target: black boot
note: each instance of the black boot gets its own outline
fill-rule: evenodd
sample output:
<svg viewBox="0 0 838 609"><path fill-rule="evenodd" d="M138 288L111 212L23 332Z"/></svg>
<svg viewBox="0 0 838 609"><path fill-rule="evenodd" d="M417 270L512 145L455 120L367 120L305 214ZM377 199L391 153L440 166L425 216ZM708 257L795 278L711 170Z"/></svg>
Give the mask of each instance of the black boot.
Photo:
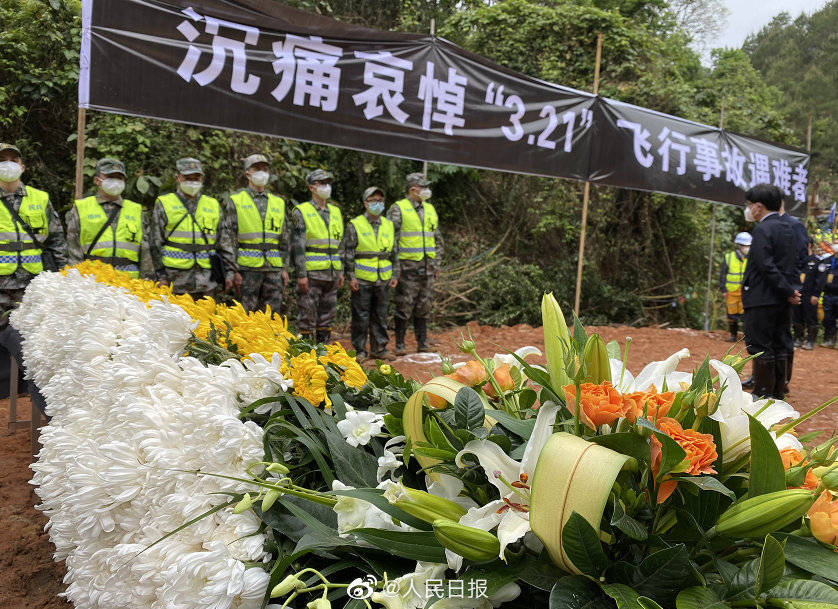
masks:
<svg viewBox="0 0 838 609"><path fill-rule="evenodd" d="M738 322L735 320L729 320L729 327L730 337L725 342L737 342L738 338Z"/></svg>
<svg viewBox="0 0 838 609"><path fill-rule="evenodd" d="M785 396L785 389L787 381L788 360L786 355L785 357L777 357L774 362L774 388L772 394L769 396L779 400L784 400Z"/></svg>
<svg viewBox="0 0 838 609"><path fill-rule="evenodd" d="M809 326L807 329L807 334L806 341L803 346L803 350L813 350L817 339L818 330L818 326Z"/></svg>
<svg viewBox="0 0 838 609"><path fill-rule="evenodd" d="M786 363L785 381L782 388L784 394L790 394L789 384L791 380L792 376L793 367L794 359L794 351L792 351L788 353L787 352Z"/></svg>
<svg viewBox="0 0 838 609"><path fill-rule="evenodd" d="M417 353L430 352L427 343L427 318L414 318L414 327L417 343Z"/></svg>
<svg viewBox="0 0 838 609"><path fill-rule="evenodd" d="M331 329L317 329L316 335L317 343L323 344L327 344L331 339Z"/></svg>
<svg viewBox="0 0 838 609"><path fill-rule="evenodd" d="M406 327L407 325L405 320L396 317L394 321L395 342L396 356L402 356L407 354L405 342Z"/></svg>
<svg viewBox="0 0 838 609"><path fill-rule="evenodd" d="M773 397L776 380L775 362L773 357L761 356L752 361L754 387L752 394L758 398L769 398Z"/></svg>
<svg viewBox="0 0 838 609"><path fill-rule="evenodd" d="M747 378L748 379L743 380L741 384L743 389L752 389L754 386L754 382L753 373L752 375Z"/></svg>
<svg viewBox="0 0 838 609"><path fill-rule="evenodd" d="M794 342L794 346L797 348L803 346L805 338L805 328L803 324L799 324L795 323L793 326Z"/></svg>

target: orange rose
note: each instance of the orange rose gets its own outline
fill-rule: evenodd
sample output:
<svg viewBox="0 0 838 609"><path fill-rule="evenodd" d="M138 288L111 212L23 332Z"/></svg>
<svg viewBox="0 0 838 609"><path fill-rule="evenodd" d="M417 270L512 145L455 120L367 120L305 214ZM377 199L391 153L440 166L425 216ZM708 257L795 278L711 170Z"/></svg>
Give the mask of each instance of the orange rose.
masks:
<svg viewBox="0 0 838 609"><path fill-rule="evenodd" d="M675 392L656 393L657 392L636 392L623 395L624 404L626 409L626 417L631 421L635 421L637 417L642 416L650 420L654 421L658 418L666 415L674 402L675 396Z"/></svg>
<svg viewBox="0 0 838 609"><path fill-rule="evenodd" d="M510 371L510 366L505 364L499 367L493 371L493 376L502 391L505 392L514 388L515 384ZM487 382L482 388L488 397L495 397L495 391L491 382Z"/></svg>
<svg viewBox="0 0 838 609"><path fill-rule="evenodd" d="M785 469L787 470L794 466L807 464L799 450L788 448L786 448L779 451ZM820 482L811 469L807 470L803 486L798 488L816 489Z"/></svg>
<svg viewBox="0 0 838 609"><path fill-rule="evenodd" d="M471 387L484 383L487 379L488 375L483 365L476 361L472 360L467 362L452 373L447 376L464 384Z"/></svg>
<svg viewBox="0 0 838 609"><path fill-rule="evenodd" d="M838 497L834 496L831 492L827 490L822 493L809 510L808 514L810 521L810 527L812 535L821 542L834 546L838 546ZM835 551L838 552L838 547L835 547Z"/></svg>
<svg viewBox="0 0 838 609"><path fill-rule="evenodd" d="M585 383L581 385L581 400L582 408L580 414L580 419L593 430L604 424L610 424L618 418L626 415L625 406L621 394L614 389L610 382L605 381L600 384ZM568 409L573 413L576 408L576 385L568 385L563 387L567 402Z"/></svg>
<svg viewBox="0 0 838 609"><path fill-rule="evenodd" d="M707 474L714 474L713 464L718 456L712 434L703 434L690 429L683 429L678 421L667 417L663 417L657 420L657 427L678 443L685 452L689 465L685 473L692 475ZM660 441L653 434L651 441L652 472L656 479L660 470L662 449ZM657 502L660 503L666 500L674 490L677 484L677 479L668 479L661 482L657 495Z"/></svg>

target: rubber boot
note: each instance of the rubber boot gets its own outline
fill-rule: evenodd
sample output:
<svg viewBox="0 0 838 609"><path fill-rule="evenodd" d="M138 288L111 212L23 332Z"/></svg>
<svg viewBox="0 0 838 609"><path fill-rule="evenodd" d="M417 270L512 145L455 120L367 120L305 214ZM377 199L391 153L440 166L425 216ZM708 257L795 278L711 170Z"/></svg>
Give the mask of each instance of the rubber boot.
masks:
<svg viewBox="0 0 838 609"><path fill-rule="evenodd" d="M403 320L397 317L394 321L395 343L395 352L396 356L402 356L407 354L405 342L406 326L406 320Z"/></svg>
<svg viewBox="0 0 838 609"><path fill-rule="evenodd" d="M805 328L803 324L793 324L794 343L795 349L803 346L805 338Z"/></svg>
<svg viewBox="0 0 838 609"><path fill-rule="evenodd" d="M831 348L835 346L835 336L827 337L825 335L824 339L824 343L823 341L822 346L827 348Z"/></svg>
<svg viewBox="0 0 838 609"><path fill-rule="evenodd" d="M737 342L738 338L738 322L735 320L730 320L728 326L729 324L729 329L730 335L726 342Z"/></svg>
<svg viewBox="0 0 838 609"><path fill-rule="evenodd" d="M813 350L816 342L818 331L818 326L809 326L807 329L807 335L806 340L803 346L803 350Z"/></svg>
<svg viewBox="0 0 838 609"><path fill-rule="evenodd" d="M769 397L779 400L784 400L786 394L785 389L787 381L788 360L787 356L775 358L774 365L774 387L773 391Z"/></svg>
<svg viewBox="0 0 838 609"><path fill-rule="evenodd" d="M752 393L756 398L769 398L773 397L776 380L775 362L773 357L760 356L752 361L754 387Z"/></svg>
<svg viewBox="0 0 838 609"><path fill-rule="evenodd" d="M790 393L789 385L792 377L793 366L794 360L794 351L790 351L792 352L787 353L786 360L786 364L785 381L782 386L782 390L785 395Z"/></svg>
<svg viewBox="0 0 838 609"><path fill-rule="evenodd" d="M427 342L427 318L414 318L414 327L417 343L417 353L430 352Z"/></svg>
<svg viewBox="0 0 838 609"><path fill-rule="evenodd" d="M754 387L754 383L753 374L746 379L742 381L742 388L745 389L751 389Z"/></svg>
<svg viewBox="0 0 838 609"><path fill-rule="evenodd" d="M316 333L317 343L323 344L327 344L331 339L331 330L322 330L318 329Z"/></svg>

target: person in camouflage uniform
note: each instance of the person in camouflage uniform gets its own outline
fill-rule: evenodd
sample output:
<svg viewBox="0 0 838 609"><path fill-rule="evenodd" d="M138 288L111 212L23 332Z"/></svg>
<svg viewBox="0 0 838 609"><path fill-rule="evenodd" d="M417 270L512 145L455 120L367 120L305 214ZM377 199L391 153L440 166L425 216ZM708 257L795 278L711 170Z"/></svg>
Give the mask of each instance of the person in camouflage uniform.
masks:
<svg viewBox="0 0 838 609"><path fill-rule="evenodd" d="M157 198L152 212L149 242L156 280L164 285L172 285L173 291L178 294L188 293L196 299L206 296L216 297L222 289L226 291L232 288L237 267L232 245L232 232L229 215L216 199L201 194L204 175L200 161L193 158L181 158L176 163L178 190ZM209 259L213 251L220 257L224 272L223 286L213 279Z"/></svg>
<svg viewBox="0 0 838 609"><path fill-rule="evenodd" d="M385 209L383 189L373 186L366 189L363 197L366 213L355 218L347 224L344 240L344 270L351 292L351 305L352 309L351 328L352 343L359 361L366 358L367 333L370 333L370 358L390 360L394 357L385 350L388 341L387 322L390 289L396 287L398 272L397 248L395 244L395 232L391 221L381 216Z"/></svg>
<svg viewBox="0 0 838 609"><path fill-rule="evenodd" d="M413 320L418 352L428 352L427 322L431 312L434 280L439 276L443 245L435 207L427 201L431 197L430 183L422 173L414 173L407 176L407 197L392 204L386 216L394 225L398 250L399 273L395 296L395 323L396 355L406 355L405 336L409 321Z"/></svg>
<svg viewBox="0 0 838 609"><path fill-rule="evenodd" d="M126 173L125 166L119 159L103 158L97 162L94 182L97 188L96 194L86 198L77 200L65 215L69 264L77 264L86 259L100 260L135 276L151 276L153 268L147 242L148 226L147 216L142 215L141 205L122 198ZM140 231L133 231L126 235L126 242L121 243L113 229L119 230L122 215L127 210L131 217L139 215ZM99 230L113 214L116 214L103 233ZM132 251L119 251L121 246L130 247ZM80 215L80 206L87 210ZM95 243L91 241L98 235Z"/></svg>
<svg viewBox="0 0 838 609"><path fill-rule="evenodd" d="M234 274L233 285L240 295L243 307L249 311L264 310L268 305L272 312L279 312L289 277L286 267L289 254L289 231L285 216L286 203L283 199L267 192L266 186L270 178L270 166L267 156L260 154L251 154L243 162L248 185L225 199L226 214L231 228L233 257L237 262L238 271Z"/></svg>
<svg viewBox="0 0 838 609"><path fill-rule="evenodd" d="M340 209L330 201L333 175L319 168L306 177L312 200L295 206L291 216L291 248L297 281L298 329L304 337L323 343L330 341L332 324L336 313L337 290L345 283L342 267L343 247L343 219Z"/></svg>

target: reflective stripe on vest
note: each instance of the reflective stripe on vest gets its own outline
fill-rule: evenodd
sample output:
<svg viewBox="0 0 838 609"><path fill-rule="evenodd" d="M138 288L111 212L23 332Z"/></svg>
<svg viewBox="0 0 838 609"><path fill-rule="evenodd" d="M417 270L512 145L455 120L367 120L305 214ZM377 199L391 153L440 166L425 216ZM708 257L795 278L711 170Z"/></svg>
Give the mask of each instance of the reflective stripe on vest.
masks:
<svg viewBox="0 0 838 609"><path fill-rule="evenodd" d="M342 216L339 208L331 203L327 204L329 212L329 226L328 230L319 212L311 202L305 202L295 207L300 211L306 226L305 260L306 270L310 271L332 269L340 270L342 265L338 252L338 248L343 237L344 226Z"/></svg>
<svg viewBox="0 0 838 609"><path fill-rule="evenodd" d="M377 233L364 214L350 220L355 228L358 240L355 256L355 275L357 279L372 282L389 280L392 276L392 264L388 257L382 255L392 252L394 241L394 224L389 220L382 217Z"/></svg>
<svg viewBox="0 0 838 609"><path fill-rule="evenodd" d="M402 199L395 203L401 211L401 228L398 241L399 245L398 258L402 260L420 261L425 257L436 258L435 234L438 224L438 218L434 206L428 202L423 202L423 221L420 221L419 216L412 203L407 199Z"/></svg>
<svg viewBox="0 0 838 609"><path fill-rule="evenodd" d="M108 214L94 196L75 201L80 223L80 243L86 259L97 260L110 264L118 270L123 270L134 277L139 277L139 255L142 236L142 205L123 199L115 225L108 226L91 250L90 246L93 240L107 221ZM90 248L90 254L86 253Z"/></svg>
<svg viewBox="0 0 838 609"><path fill-rule="evenodd" d="M283 267L283 262L279 249L279 239L281 235L285 219L285 201L281 198L271 194L267 194L267 205L263 221L258 208L246 189L230 196L236 208L238 229L238 265L248 267L261 267L266 260L273 267Z"/></svg>
<svg viewBox="0 0 838 609"><path fill-rule="evenodd" d="M22 226L14 220L5 205L0 204L0 275L12 275L21 264L28 273L37 274L43 271L42 258L42 250L39 244L34 243ZM46 192L27 186L23 186L25 191L18 210L18 214L24 222L28 224L36 236L46 238L48 234L48 220L46 214L46 209L49 198Z"/></svg>
<svg viewBox="0 0 838 609"><path fill-rule="evenodd" d="M737 256L735 252L728 252L725 257L727 269L726 280L726 291L733 292L741 289L742 281L747 263L747 259L740 260Z"/></svg>
<svg viewBox="0 0 838 609"><path fill-rule="evenodd" d="M199 226L196 226L186 207L176 193L170 193L158 198L165 211L167 222L164 233L168 237L162 248L162 264L168 268L184 270L192 268L196 264L205 269L211 269L210 256L216 242L220 212L220 205L216 199L203 195L199 198L194 215ZM203 234L206 234L206 243Z"/></svg>

